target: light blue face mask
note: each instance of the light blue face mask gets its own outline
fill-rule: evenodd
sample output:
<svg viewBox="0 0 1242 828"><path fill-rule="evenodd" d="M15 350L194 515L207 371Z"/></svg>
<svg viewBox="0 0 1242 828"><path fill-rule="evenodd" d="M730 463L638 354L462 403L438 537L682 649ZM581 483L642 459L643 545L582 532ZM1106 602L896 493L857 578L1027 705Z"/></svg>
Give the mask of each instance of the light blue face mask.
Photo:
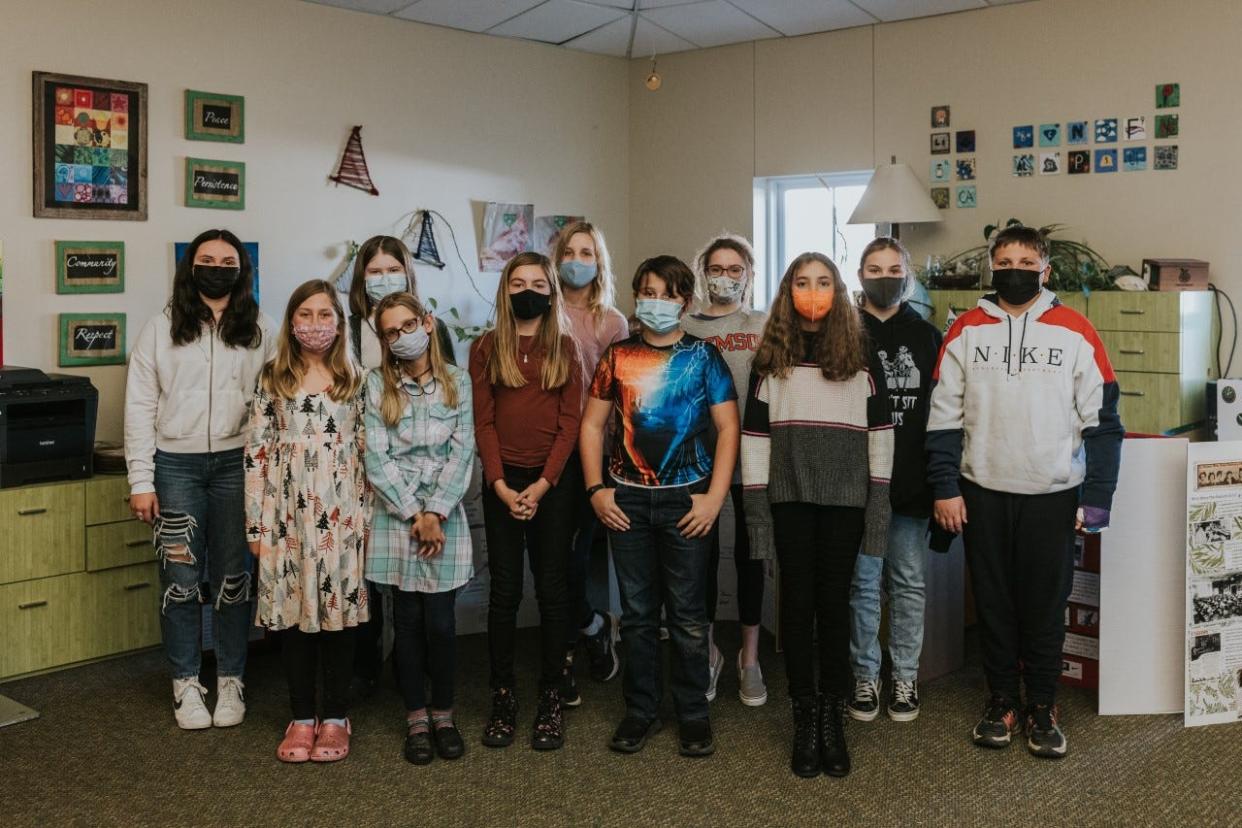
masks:
<svg viewBox="0 0 1242 828"><path fill-rule="evenodd" d="M582 288L587 286L596 278L598 271L597 264L572 260L561 262L559 266L559 275L563 281L575 288Z"/></svg>
<svg viewBox="0 0 1242 828"><path fill-rule="evenodd" d="M365 289L367 295L373 304L377 304L385 297L390 294L408 291L409 287L407 276L403 273L387 273L380 276L366 278Z"/></svg>
<svg viewBox="0 0 1242 828"><path fill-rule="evenodd" d="M642 325L656 334L666 334L671 332L679 326L683 304L675 301L658 299L637 299L635 316Z"/></svg>

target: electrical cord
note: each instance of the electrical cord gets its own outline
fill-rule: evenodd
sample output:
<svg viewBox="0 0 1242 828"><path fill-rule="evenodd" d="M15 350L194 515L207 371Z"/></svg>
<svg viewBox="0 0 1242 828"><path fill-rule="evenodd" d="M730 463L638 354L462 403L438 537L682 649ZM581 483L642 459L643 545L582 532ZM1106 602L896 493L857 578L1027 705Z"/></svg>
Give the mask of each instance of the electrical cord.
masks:
<svg viewBox="0 0 1242 828"><path fill-rule="evenodd" d="M1228 294L1213 284L1209 284L1209 288L1215 295L1215 300L1217 320L1218 338L1216 347L1217 367L1218 376L1225 379L1229 376L1238 341L1238 321L1237 314L1234 304ZM1230 352L1223 371L1221 371L1221 361L1220 348L1223 343L1223 323L1220 301L1222 296L1229 305L1232 322L1232 335Z"/></svg>

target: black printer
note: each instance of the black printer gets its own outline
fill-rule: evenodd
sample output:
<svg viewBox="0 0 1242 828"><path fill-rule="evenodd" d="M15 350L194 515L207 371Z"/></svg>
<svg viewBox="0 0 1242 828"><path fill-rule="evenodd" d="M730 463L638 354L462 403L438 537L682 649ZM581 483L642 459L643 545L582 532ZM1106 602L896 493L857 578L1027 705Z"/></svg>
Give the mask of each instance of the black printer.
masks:
<svg viewBox="0 0 1242 828"><path fill-rule="evenodd" d="M88 478L92 475L92 462L98 403L98 393L87 377L45 373L37 369L0 365L0 489L47 481Z"/></svg>

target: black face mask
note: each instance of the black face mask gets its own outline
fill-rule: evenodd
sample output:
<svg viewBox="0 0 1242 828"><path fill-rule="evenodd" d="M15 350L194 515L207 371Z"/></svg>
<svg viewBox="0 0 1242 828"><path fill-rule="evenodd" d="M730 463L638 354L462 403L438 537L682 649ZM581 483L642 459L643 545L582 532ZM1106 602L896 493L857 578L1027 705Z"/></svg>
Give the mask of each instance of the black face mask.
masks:
<svg viewBox="0 0 1242 828"><path fill-rule="evenodd" d="M220 299L228 295L232 290L240 274L240 267L228 267L194 264L192 270L193 283L198 292L211 299Z"/></svg>
<svg viewBox="0 0 1242 828"><path fill-rule="evenodd" d="M1040 291L1040 279L1042 271L1013 268L993 270L992 275L992 286L1000 298L1010 305L1020 306L1034 299Z"/></svg>
<svg viewBox="0 0 1242 828"><path fill-rule="evenodd" d="M878 277L874 278L862 278L861 283L863 292L869 302L874 306L880 308L889 308L899 303L905 291L906 283L905 277Z"/></svg>
<svg viewBox="0 0 1242 828"><path fill-rule="evenodd" d="M551 299L549 294L540 293L531 289L527 289L510 295L510 300L514 314L519 320L532 320L544 315L550 309Z"/></svg>

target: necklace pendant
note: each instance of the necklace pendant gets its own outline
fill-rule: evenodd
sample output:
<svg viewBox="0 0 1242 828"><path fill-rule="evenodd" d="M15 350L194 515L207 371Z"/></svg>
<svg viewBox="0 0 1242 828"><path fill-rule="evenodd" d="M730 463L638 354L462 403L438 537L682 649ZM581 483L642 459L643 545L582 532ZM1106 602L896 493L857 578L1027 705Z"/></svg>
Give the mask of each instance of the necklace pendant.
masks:
<svg viewBox="0 0 1242 828"><path fill-rule="evenodd" d="M523 363L526 364L528 363L528 354L524 353L523 354Z"/></svg>

